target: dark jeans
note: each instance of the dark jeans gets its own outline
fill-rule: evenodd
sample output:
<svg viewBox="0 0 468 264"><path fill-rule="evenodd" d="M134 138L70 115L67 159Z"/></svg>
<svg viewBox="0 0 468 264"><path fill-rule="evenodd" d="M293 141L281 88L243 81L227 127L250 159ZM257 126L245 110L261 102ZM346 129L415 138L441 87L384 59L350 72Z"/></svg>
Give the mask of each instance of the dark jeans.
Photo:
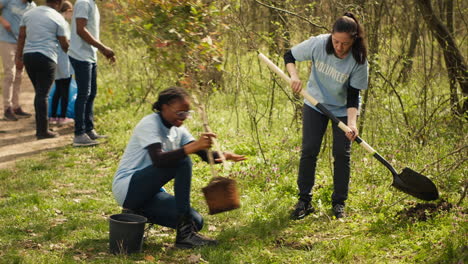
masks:
<svg viewBox="0 0 468 264"><path fill-rule="evenodd" d="M190 207L190 193L192 174L192 163L189 157L180 160L174 168L157 168L151 165L135 173L132 177L123 207L138 211L143 211L143 214L153 223L172 228L176 228L178 218L183 215L187 214L191 214L199 231L203 225L203 219L199 213ZM175 197L169 194L160 190L164 185L174 178L174 187Z"/></svg>
<svg viewBox="0 0 468 264"><path fill-rule="evenodd" d="M43 135L48 133L48 93L54 81L55 77L56 63L46 56L40 53L36 52L34 53L25 53L23 56L24 65L35 90L35 96L34 101L36 125L36 135Z"/></svg>
<svg viewBox="0 0 468 264"><path fill-rule="evenodd" d="M67 110L69 97L69 89L71 81L71 77L69 78L55 80L55 92L52 99L52 107L51 116L53 117L57 117L58 104L60 100L61 111L61 114L59 114L59 117L64 118L66 117Z"/></svg>
<svg viewBox="0 0 468 264"><path fill-rule="evenodd" d="M69 57L75 72L75 77L77 85L77 97L75 103L75 135L81 135L94 129L93 114L94 100L97 93L97 85L96 81L97 75L97 64L89 62L77 60L71 57Z"/></svg>
<svg viewBox="0 0 468 264"><path fill-rule="evenodd" d="M304 104L303 111L303 130L302 151L300 160L298 180L297 181L300 199L309 203L312 197L311 192L315 182L315 172L318 154L319 154L323 136L325 134L329 118L310 107ZM333 141L334 173L333 177L334 187L334 191L332 197L332 204L344 204L348 197L348 193L350 174L350 161L351 143L346 137L344 132L334 122L332 126L333 132ZM347 123L347 117L338 117L342 122Z"/></svg>

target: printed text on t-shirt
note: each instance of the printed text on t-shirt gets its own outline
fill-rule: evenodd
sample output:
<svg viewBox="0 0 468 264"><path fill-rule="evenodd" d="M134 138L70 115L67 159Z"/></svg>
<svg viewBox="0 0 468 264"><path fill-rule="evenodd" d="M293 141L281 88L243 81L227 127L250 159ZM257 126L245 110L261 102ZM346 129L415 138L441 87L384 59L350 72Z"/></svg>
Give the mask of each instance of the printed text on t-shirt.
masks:
<svg viewBox="0 0 468 264"><path fill-rule="evenodd" d="M343 84L349 78L349 74L344 74L336 70L335 68L328 64L326 64L320 61L316 61L315 64L317 71L322 73L332 78L336 81Z"/></svg>

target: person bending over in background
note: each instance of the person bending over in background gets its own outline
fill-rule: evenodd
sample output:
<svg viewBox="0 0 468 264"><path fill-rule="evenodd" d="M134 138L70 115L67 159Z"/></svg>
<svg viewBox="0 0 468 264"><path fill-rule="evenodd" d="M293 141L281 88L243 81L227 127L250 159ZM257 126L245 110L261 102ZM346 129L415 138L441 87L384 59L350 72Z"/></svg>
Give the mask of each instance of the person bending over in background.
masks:
<svg viewBox="0 0 468 264"><path fill-rule="evenodd" d="M23 62L29 77L33 84L35 91L35 96L34 100L36 124L36 135L37 139L43 139L57 137L58 133L49 130L48 117L48 93L54 81L58 55L58 48L59 46L66 52L69 46L68 40L65 33L66 23L65 19L57 12L61 7L63 0L47 0L45 6L39 6L28 11L23 15L20 26L20 31L18 41L18 47L16 57L16 66L19 68L23 67Z"/></svg>
<svg viewBox="0 0 468 264"><path fill-rule="evenodd" d="M100 16L98 8L94 0L77 0L74 7L71 30L71 34L69 55L71 63L75 72L75 77L77 85L77 97L75 103L75 126L73 146L91 146L99 144L98 139L107 137L100 135L95 131L94 124L94 102L97 92L97 49L108 59L113 63L115 60L115 55L113 50L103 44L99 39Z"/></svg>
<svg viewBox="0 0 468 264"><path fill-rule="evenodd" d="M49 123L55 123L61 125L65 125L74 121L71 119L66 117L67 110L69 97L69 90L72 76L73 72L73 69L70 63L68 55L59 47L58 54L58 61L56 70L55 81L55 91L52 98L51 118L49 119ZM68 21L70 21L73 13L73 7L72 3L68 1L64 1L61 7L60 12L63 17ZM67 22L66 33L67 39L70 39L70 30L69 25ZM58 104L60 100L61 113L57 115L58 109Z"/></svg>
<svg viewBox="0 0 468 264"><path fill-rule="evenodd" d="M291 88L296 94L302 90L302 82L299 78L294 61L304 61L309 60L313 62L309 79L307 83L307 92L315 98L343 122L351 128L352 132L346 134L333 123L333 143L334 173L333 177L334 189L332 196L332 210L337 219L344 216L345 202L348 196L350 173L350 157L351 143L358 135L356 124L359 102L359 90L367 89L368 83L368 73L367 50L364 38L364 31L353 14L348 12L335 21L331 34L324 34L313 37L295 46L284 55L285 65L292 79ZM291 219L300 219L314 211L311 202L312 197L311 192L315 182L315 170L318 156L329 119L309 102L305 101L303 108L303 123L302 148L297 183L299 190L299 199L291 215Z"/></svg>
<svg viewBox="0 0 468 264"><path fill-rule="evenodd" d="M17 41L19 33L20 23L22 17L25 12L36 6L36 4L30 0L0 0L0 55L2 59L3 67L4 71L3 88L4 118L10 121L17 121L19 117L30 117L30 114L23 111L19 104L19 97L22 78L23 68L17 68L15 65L15 59L17 48Z"/></svg>
<svg viewBox="0 0 468 264"><path fill-rule="evenodd" d="M176 228L177 232L175 246L181 248L191 248L200 246L218 244L215 240L209 239L197 233L203 228L203 217L190 206L190 192L192 176L192 162L188 155L194 153L200 156L204 161L208 161L206 149L211 148L212 138L217 136L212 133L202 133L199 139L195 140L186 128L182 125L190 113L190 99L188 94L184 89L177 87L171 87L161 92L153 106L154 113L146 116L139 122L135 128L121 160L113 181L113 193L118 204L125 208L123 212L129 212L127 208L148 218L150 222L172 228ZM160 189L167 183L174 178L174 185L175 197ZM244 160L245 156L227 152L223 152L227 160L238 161ZM219 155L214 151L215 161L220 162Z"/></svg>

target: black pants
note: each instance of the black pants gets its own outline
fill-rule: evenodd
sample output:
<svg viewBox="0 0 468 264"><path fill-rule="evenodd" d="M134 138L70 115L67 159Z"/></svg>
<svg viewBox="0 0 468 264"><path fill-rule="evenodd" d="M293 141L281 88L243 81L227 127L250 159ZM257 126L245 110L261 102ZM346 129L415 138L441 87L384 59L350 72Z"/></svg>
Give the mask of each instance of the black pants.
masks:
<svg viewBox="0 0 468 264"><path fill-rule="evenodd" d="M85 61L80 61L73 58L69 57L75 72L75 77L77 85L77 97L75 103L75 135L81 135L94 129L94 100L97 94L97 64Z"/></svg>
<svg viewBox="0 0 468 264"><path fill-rule="evenodd" d="M51 116L53 117L57 117L58 105L60 100L61 112L62 113L58 114L58 117L65 118L66 116L68 104L69 96L69 89L71 81L71 77L63 79L55 80L55 92L52 99L52 105Z"/></svg>
<svg viewBox="0 0 468 264"><path fill-rule="evenodd" d="M322 141L324 135L329 121L328 117L320 113L307 105L303 106L303 128L302 151L300 160L298 180L297 181L300 199L309 203L312 197L311 192L315 182L315 172L318 154L319 154ZM334 191L332 197L332 201L333 205L338 204L344 204L347 199L350 175L350 157L351 143L346 137L344 132L333 122L333 141L334 173L333 177L334 187ZM342 122L347 123L347 117L338 117Z"/></svg>
<svg viewBox="0 0 468 264"><path fill-rule="evenodd" d="M190 158L187 157L177 163L176 167L172 168L157 168L151 165L134 173L129 184L127 195L123 205L124 208L135 210L143 210L143 214L153 223L172 228L176 228L178 218L183 215L190 214L196 224L198 231L203 227L203 219L201 215L190 206L190 197L192 174L192 163ZM174 186L175 196L160 191L160 188L174 178Z"/></svg>
<svg viewBox="0 0 468 264"><path fill-rule="evenodd" d="M36 125L36 135L45 135L48 131L48 93L54 81L55 77L56 63L45 55L36 52L34 53L27 53L23 55L23 59L26 70L35 90L35 96L34 101Z"/></svg>

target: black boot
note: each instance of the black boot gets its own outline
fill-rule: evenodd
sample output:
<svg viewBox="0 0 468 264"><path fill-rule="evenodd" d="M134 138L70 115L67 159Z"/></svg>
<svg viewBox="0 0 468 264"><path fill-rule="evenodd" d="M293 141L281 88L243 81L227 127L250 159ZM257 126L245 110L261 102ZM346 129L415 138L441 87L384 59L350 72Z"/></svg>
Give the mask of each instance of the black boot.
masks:
<svg viewBox="0 0 468 264"><path fill-rule="evenodd" d="M208 245L217 245L218 243L216 240L210 239L199 234L195 231L197 230L194 221L190 215L185 215L180 217L177 225L177 230L176 241L175 246L178 248L182 248L186 249L203 246Z"/></svg>

